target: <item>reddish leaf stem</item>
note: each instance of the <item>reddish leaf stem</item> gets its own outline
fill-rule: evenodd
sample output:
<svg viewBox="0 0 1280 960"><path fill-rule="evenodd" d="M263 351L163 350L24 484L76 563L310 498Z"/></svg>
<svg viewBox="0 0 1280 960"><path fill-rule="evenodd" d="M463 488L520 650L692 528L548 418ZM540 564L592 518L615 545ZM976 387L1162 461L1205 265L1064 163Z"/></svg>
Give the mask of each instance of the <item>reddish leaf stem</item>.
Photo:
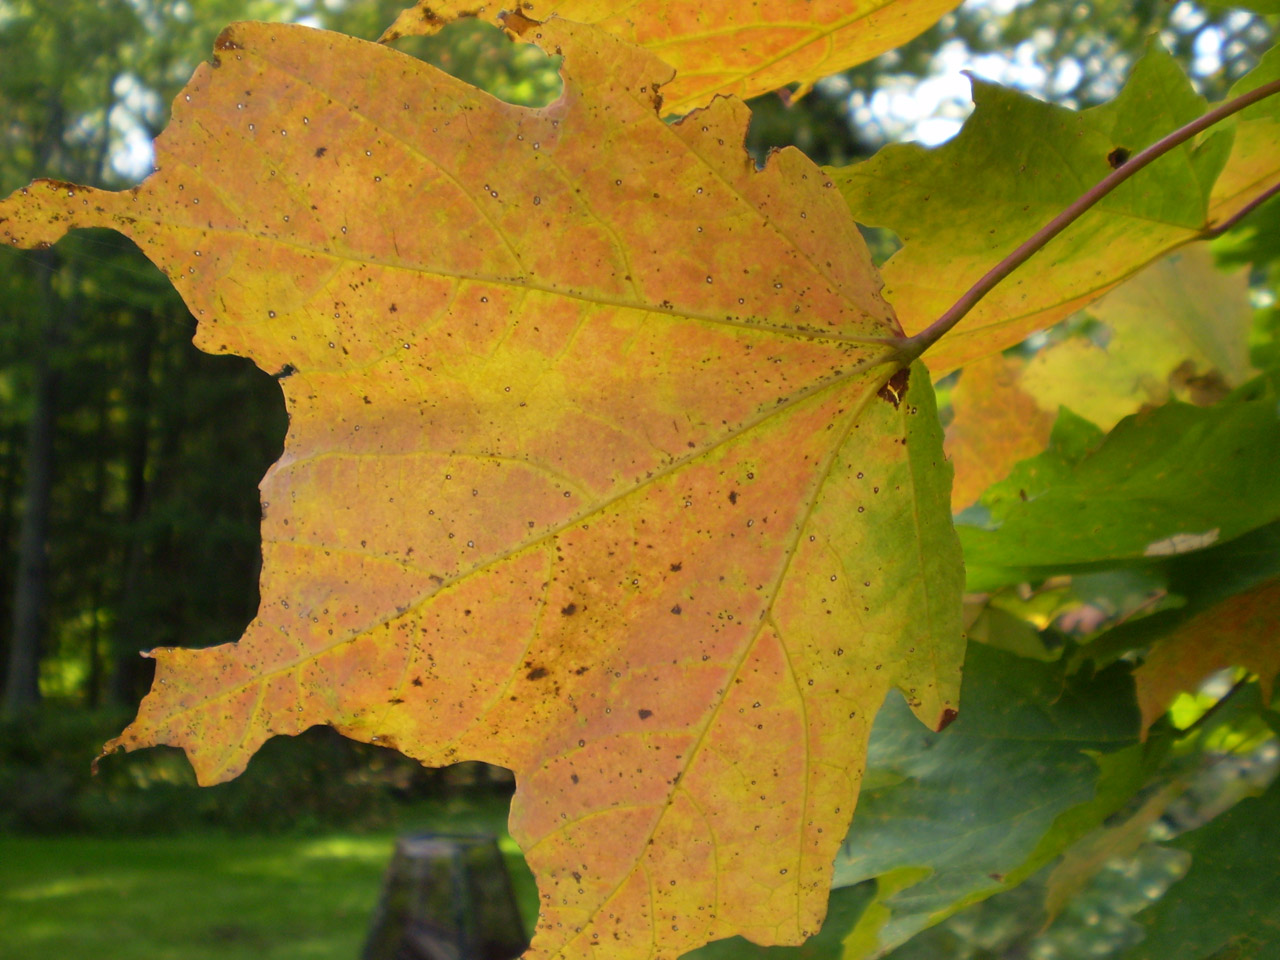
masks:
<svg viewBox="0 0 1280 960"><path fill-rule="evenodd" d="M1280 192L1280 182L1278 182L1249 201L1245 204L1231 216L1219 223L1204 229L1198 239L1213 239L1228 231L1254 210Z"/></svg>
<svg viewBox="0 0 1280 960"><path fill-rule="evenodd" d="M902 359L916 359L947 333L989 292L1083 214L1122 183L1158 158L1211 126L1251 105L1280 92L1280 79L1258 87L1211 110L1139 152L1087 191L1004 258L969 289L946 312L927 328L902 341ZM1274 188L1249 204L1225 223L1231 225L1274 192ZM1210 230L1226 229L1223 225Z"/></svg>

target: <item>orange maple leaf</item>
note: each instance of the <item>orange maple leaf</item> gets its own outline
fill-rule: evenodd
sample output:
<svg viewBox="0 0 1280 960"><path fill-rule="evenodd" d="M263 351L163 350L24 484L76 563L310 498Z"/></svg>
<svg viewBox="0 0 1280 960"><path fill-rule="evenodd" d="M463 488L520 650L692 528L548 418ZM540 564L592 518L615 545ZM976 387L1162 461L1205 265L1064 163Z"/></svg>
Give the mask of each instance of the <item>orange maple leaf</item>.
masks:
<svg viewBox="0 0 1280 960"><path fill-rule="evenodd" d="M959 548L948 517L949 478L927 375L899 370L896 323L842 196L798 150L782 151L758 172L742 148L747 108L727 98L673 126L658 119L654 99L668 71L652 55L585 26L528 24L539 43L565 52L564 96L543 110L505 104L389 48L297 26L236 24L182 93L157 148L158 171L138 188L114 194L41 180L0 204L0 232L13 244L51 243L73 226L115 226L167 272L198 319L200 347L247 356L280 379L291 419L284 453L263 481L262 607L240 642L206 649L157 649L157 678L134 723L105 750L169 743L183 747L203 784L233 778L266 739L321 723L436 765L474 758L510 767L518 778L510 825L537 878L543 905L531 956L664 957L740 932L761 943L797 943L820 925L835 852L852 816L871 718L895 683L931 726L952 716L961 660Z"/></svg>

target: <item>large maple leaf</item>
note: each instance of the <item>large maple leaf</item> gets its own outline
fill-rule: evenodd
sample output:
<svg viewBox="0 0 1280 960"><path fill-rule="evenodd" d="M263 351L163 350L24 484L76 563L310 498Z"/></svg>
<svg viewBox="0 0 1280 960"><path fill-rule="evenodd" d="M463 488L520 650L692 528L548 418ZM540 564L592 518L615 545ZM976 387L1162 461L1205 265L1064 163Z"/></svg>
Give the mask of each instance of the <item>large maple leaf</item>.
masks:
<svg viewBox="0 0 1280 960"><path fill-rule="evenodd" d="M473 757L512 768L518 778L510 825L538 879L543 908L530 956L660 957L738 932L762 943L796 943L820 925L834 856L852 815L872 717L893 684L932 727L951 717L959 675L961 563L948 512L949 477L927 375L898 368L898 328L840 192L797 150L782 151L758 172L742 148L747 108L727 98L673 126L656 116L657 86L670 72L651 55L586 26L521 24L565 57L564 96L538 111L503 103L389 48L300 27L234 24L176 102L172 123L157 143L158 171L137 189L113 194L42 180L0 204L0 232L13 244L51 243L73 226L115 226L167 272L199 320L198 345L247 356L280 378L291 420L284 453L264 479L262 607L240 642L206 649L157 649L157 679L135 722L106 749L181 745L204 784L234 777L264 740L322 723L437 765Z"/></svg>

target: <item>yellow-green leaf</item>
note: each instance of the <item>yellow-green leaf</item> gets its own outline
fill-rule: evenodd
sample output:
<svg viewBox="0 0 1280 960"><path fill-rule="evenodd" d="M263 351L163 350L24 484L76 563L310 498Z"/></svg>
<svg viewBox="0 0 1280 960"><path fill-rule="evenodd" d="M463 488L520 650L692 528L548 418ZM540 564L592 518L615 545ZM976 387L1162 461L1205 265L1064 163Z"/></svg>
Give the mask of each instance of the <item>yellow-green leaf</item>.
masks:
<svg viewBox="0 0 1280 960"><path fill-rule="evenodd" d="M530 957L660 958L736 933L761 943L797 943L821 924L836 850L855 803L871 718L894 685L932 727L952 717L959 680L961 567L933 393L922 367L900 370L890 341L900 332L846 205L823 173L792 149L758 170L741 147L748 111L729 98L670 126L654 110L653 87L668 71L654 56L588 26L528 25L532 39L565 55L564 97L542 110L505 104L387 47L290 25L235 24L177 100L171 125L157 142L158 172L132 191L109 193L41 180L0 204L0 236L16 246L50 243L75 226L112 226L129 235L172 279L198 320L200 347L245 355L280 379L291 418L284 453L263 481L261 609L238 644L154 651L158 677L135 722L106 749L180 745L205 784L234 776L264 740L321 723L436 765L472 758L509 766L518 778L510 826L537 877L543 906Z"/></svg>
<svg viewBox="0 0 1280 960"><path fill-rule="evenodd" d="M1211 197L1210 220L1216 223L1230 216L1244 204L1280 183L1280 98L1272 97L1248 108L1235 119L1232 151L1225 167L1215 183ZM1230 98L1239 96L1265 83L1280 79L1280 47L1273 47L1261 59L1258 66L1234 85L1229 93Z"/></svg>
<svg viewBox="0 0 1280 960"><path fill-rule="evenodd" d="M1249 363L1248 340L1253 311L1249 301L1247 269L1224 273L1218 270L1208 249L1201 245L1186 248L1148 267L1089 308L1089 314L1104 326L1089 336L1070 337L1035 354L1020 377L1019 386L1046 412L1065 405L1107 431L1138 409L1178 399L1203 405L1217 400L1255 374Z"/></svg>
<svg viewBox="0 0 1280 960"><path fill-rule="evenodd" d="M762 0L750 3L726 0L691 3L680 0L643 0L623 3L618 0L542 0L515 4L523 15L540 20L556 17L596 25L627 41L650 49L677 70L675 78L662 86L663 111L679 114L706 104L717 94L750 98L798 81L806 91L816 80L852 67L908 42L958 5L958 0ZM467 2L463 0L420 0L402 13L382 37L386 43L403 36L432 33L459 17L497 17L512 6L501 2Z"/></svg>
<svg viewBox="0 0 1280 960"><path fill-rule="evenodd" d="M866 162L831 171L859 222L896 230L904 245L884 266L885 290L908 334L930 325L989 269L1129 156L1203 113L1206 105L1171 56L1154 45L1137 65L1120 95L1109 103L1078 113L975 79L975 111L955 139L934 150L910 144L888 146ZM1004 349L1070 315L1152 261L1199 235L1209 219L1210 194L1231 148L1231 131L1219 130L1170 152L1107 196L986 297L927 356L935 376Z"/></svg>

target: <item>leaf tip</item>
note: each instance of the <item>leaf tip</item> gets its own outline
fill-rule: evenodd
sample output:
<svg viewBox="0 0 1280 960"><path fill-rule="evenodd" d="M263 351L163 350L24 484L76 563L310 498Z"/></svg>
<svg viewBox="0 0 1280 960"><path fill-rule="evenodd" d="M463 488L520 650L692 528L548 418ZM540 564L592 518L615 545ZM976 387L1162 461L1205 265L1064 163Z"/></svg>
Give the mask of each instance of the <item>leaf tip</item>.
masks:
<svg viewBox="0 0 1280 960"><path fill-rule="evenodd" d="M936 732L940 732L953 723L958 718L958 710L948 707L943 709L940 718L934 728Z"/></svg>
<svg viewBox="0 0 1280 960"><path fill-rule="evenodd" d="M98 776L100 761L106 757L120 751L123 747L120 737L116 737L104 743L99 753L91 762L90 766L91 776Z"/></svg>
<svg viewBox="0 0 1280 960"><path fill-rule="evenodd" d="M242 49L242 45L235 39L235 34L238 24L230 24L220 32L214 43L214 47L215 51L237 50Z"/></svg>

